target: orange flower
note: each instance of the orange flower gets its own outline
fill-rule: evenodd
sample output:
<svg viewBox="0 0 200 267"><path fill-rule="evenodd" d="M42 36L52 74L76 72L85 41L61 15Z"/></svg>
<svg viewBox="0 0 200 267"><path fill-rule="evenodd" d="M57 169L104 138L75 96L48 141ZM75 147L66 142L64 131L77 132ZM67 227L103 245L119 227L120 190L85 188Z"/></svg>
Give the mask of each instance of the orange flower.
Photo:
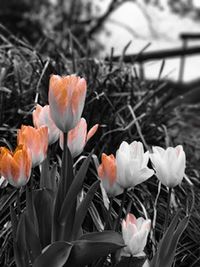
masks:
<svg viewBox="0 0 200 267"><path fill-rule="evenodd" d="M52 118L59 129L64 132L68 132L69 130L74 128L80 120L81 116L84 106L86 94L86 83L85 79L74 75L68 75L62 77L58 75L52 75L50 79L49 88L49 101L50 111Z"/></svg>
<svg viewBox="0 0 200 267"><path fill-rule="evenodd" d="M95 134L97 130L99 125L97 124L92 127L87 134L87 123L85 119L83 118L81 118L81 119L74 129L71 129L68 133L68 146L73 158L79 155L83 150L88 140ZM62 150L63 148L63 133L61 133L60 136L60 146Z"/></svg>
<svg viewBox="0 0 200 267"><path fill-rule="evenodd" d="M107 193L107 194L111 196L115 196L121 194L123 191L122 187L117 183L116 178L116 160L113 154L109 155L109 156L104 153L103 153L101 158L102 162L98 168L98 175L101 180L102 185Z"/></svg>
<svg viewBox="0 0 200 267"><path fill-rule="evenodd" d="M24 145L19 145L15 150L14 152L9 151L8 149L4 147L0 147L0 171L2 176L6 179L7 179L10 184L16 187L20 187L25 185L29 180L31 172L32 163L30 150Z"/></svg>
<svg viewBox="0 0 200 267"><path fill-rule="evenodd" d="M48 140L49 144L53 144L54 143L58 140L60 132L61 131L57 128L50 115L49 105L46 105L43 107L38 104L37 104L36 108L33 112L32 114L33 118L33 123L36 129L42 126L47 126L48 128Z"/></svg>
<svg viewBox="0 0 200 267"><path fill-rule="evenodd" d="M21 126L21 130L18 130L17 139L18 145L23 144L27 146L30 150L32 157L32 163L33 167L34 167L40 164L46 157L48 145L48 128L45 126L39 127L41 128L35 129L34 127L28 126Z"/></svg>

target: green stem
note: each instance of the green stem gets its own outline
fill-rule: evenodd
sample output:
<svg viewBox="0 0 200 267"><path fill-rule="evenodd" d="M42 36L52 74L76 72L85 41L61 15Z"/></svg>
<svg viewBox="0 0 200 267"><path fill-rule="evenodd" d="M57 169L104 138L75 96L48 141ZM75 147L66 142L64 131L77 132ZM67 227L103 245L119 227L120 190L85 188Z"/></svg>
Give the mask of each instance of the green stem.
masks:
<svg viewBox="0 0 200 267"><path fill-rule="evenodd" d="M127 189L124 189L122 200L119 212L119 215L118 215L115 227L115 229L113 230L118 231L119 231L120 222L120 218L121 219L124 206L126 198L127 193Z"/></svg>
<svg viewBox="0 0 200 267"><path fill-rule="evenodd" d="M21 211L20 195L20 190L18 187L17 192L17 196L16 194L17 199L16 197L17 207L17 213L19 218Z"/></svg>
<svg viewBox="0 0 200 267"><path fill-rule="evenodd" d="M111 218L111 214L113 202L113 197L109 197L111 198L108 200L110 200L108 213L107 216L105 223L105 228L103 229L107 230L109 226L109 222Z"/></svg>
<svg viewBox="0 0 200 267"><path fill-rule="evenodd" d="M64 192L63 193L63 201L64 199L69 187L69 182L67 178L67 173L68 165L67 167L68 159L68 148L67 144L68 138L68 133L63 133L64 138L63 143L64 141L63 147L62 164L61 177L63 185Z"/></svg>
<svg viewBox="0 0 200 267"><path fill-rule="evenodd" d="M167 201L167 207L165 219L164 228L163 234L164 233L168 225L169 218L170 208L170 202L171 198L172 188L169 188L168 196Z"/></svg>

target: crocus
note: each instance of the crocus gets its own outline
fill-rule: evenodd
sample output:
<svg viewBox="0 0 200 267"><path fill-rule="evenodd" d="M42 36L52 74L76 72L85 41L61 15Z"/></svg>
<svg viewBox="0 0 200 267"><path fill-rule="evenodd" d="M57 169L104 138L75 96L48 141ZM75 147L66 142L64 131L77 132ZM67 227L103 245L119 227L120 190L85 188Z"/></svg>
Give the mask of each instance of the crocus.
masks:
<svg viewBox="0 0 200 267"><path fill-rule="evenodd" d="M37 166L38 165L46 158L48 145L48 129L45 125L37 129L33 127L29 126L22 126L18 131L17 135L17 139L18 145L23 144L27 146L30 150L32 158L32 163L33 167Z"/></svg>
<svg viewBox="0 0 200 267"><path fill-rule="evenodd" d="M96 132L98 128L98 124L94 125L89 131L87 134L87 123L85 119L83 118L81 118L81 119L74 129L71 129L68 133L68 147L71 153L73 158L79 155L83 150L87 142ZM63 148L63 134L61 131L60 138L60 146L62 150Z"/></svg>
<svg viewBox="0 0 200 267"><path fill-rule="evenodd" d="M0 171L3 178L7 180L10 184L18 188L25 185L29 180L31 172L32 163L30 150L24 145L18 145L14 152L12 152L6 148L1 146L0 151Z"/></svg>
<svg viewBox="0 0 200 267"><path fill-rule="evenodd" d="M122 235L126 246L122 251L122 255L131 256L129 255L136 256L140 256L144 255L144 247L146 246L148 234L149 234L151 224L151 220L147 219L146 221L143 217L140 217L136 219L134 215L129 213L126 218L127 219L122 221Z"/></svg>
<svg viewBox="0 0 200 267"><path fill-rule="evenodd" d="M143 143L134 141L130 145L126 142L122 142L122 143L116 153L117 175L117 180L118 182L124 189L133 187L143 182L149 178L154 174L153 170L148 168L147 166L149 159L149 153L148 151L144 153Z"/></svg>
<svg viewBox="0 0 200 267"><path fill-rule="evenodd" d="M114 156L115 155L107 155L104 153L103 152L101 159L102 163L99 165L98 170L98 175L101 181L103 187L108 195L113 197L118 195L122 193L123 192L123 188L117 183L116 170L116 160Z"/></svg>
<svg viewBox="0 0 200 267"><path fill-rule="evenodd" d="M57 75L52 75L50 79L49 86L49 103L51 116L54 121L56 125L61 131L65 133L74 128L80 120L81 116L84 106L86 95L86 83L85 79L74 75L61 76Z"/></svg>
<svg viewBox="0 0 200 267"><path fill-rule="evenodd" d="M166 150L160 147L156 146L152 148L153 152L153 153L150 154L150 158L154 168L155 169L157 178L161 181L161 183L170 188L174 187L179 184L181 183L185 173L186 162L186 158L185 153L182 146L180 145L179 145L174 148L169 146Z"/></svg>
<svg viewBox="0 0 200 267"><path fill-rule="evenodd" d="M53 144L54 143L58 140L60 132L60 131L56 126L50 115L49 105L46 105L43 107L38 104L37 105L35 110L34 110L32 114L33 118L33 123L35 127L35 128L39 128L42 126L47 126L48 128L48 140L49 144Z"/></svg>

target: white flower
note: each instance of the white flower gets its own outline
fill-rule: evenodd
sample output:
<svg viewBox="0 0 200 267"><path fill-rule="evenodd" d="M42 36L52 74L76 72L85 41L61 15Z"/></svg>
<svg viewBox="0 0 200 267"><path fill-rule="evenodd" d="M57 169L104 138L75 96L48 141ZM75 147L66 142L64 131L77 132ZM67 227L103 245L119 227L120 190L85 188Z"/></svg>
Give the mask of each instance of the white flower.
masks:
<svg viewBox="0 0 200 267"><path fill-rule="evenodd" d="M143 250L146 245L147 241L147 239L150 229L151 224L151 220L147 219L146 221L144 218L140 217L136 219L134 215L129 213L126 218L127 219L122 221L122 234L126 247L122 249L122 255L128 256L132 255L133 256L143 256L144 254Z"/></svg>
<svg viewBox="0 0 200 267"><path fill-rule="evenodd" d="M173 147L169 147L165 150L162 148L157 146L152 148L153 152L150 156L151 161L156 172L156 175L161 182L163 184L168 187L174 187L179 184L181 183L185 173L186 161L186 157L182 147L183 146L179 145L174 148Z"/></svg>
<svg viewBox="0 0 200 267"><path fill-rule="evenodd" d="M143 182L149 178L154 174L153 170L148 168L147 166L149 159L149 153L148 151L144 153L143 143L134 141L130 145L126 142L122 142L122 143L116 153L117 175L117 180L120 185L124 188L127 188L134 187L138 184L142 183Z"/></svg>

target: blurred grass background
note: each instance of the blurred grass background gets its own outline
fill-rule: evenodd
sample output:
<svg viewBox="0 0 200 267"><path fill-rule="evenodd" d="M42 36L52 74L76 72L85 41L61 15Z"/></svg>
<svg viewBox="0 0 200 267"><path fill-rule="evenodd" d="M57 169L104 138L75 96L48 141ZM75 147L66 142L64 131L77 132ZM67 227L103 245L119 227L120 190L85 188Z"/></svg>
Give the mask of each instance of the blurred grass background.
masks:
<svg viewBox="0 0 200 267"><path fill-rule="evenodd" d="M32 111L36 103L47 104L48 84L50 74L68 74L75 73L86 78L88 85L87 101L83 115L86 119L90 127L96 123L100 123L100 129L87 146L85 151L89 151L95 146L95 153L100 158L101 152L114 153L123 140L130 142L134 140L141 140L147 149L153 145L168 146L183 145L187 156L187 174L194 186L191 186L184 180L181 186L174 189L172 209L176 210L179 206L185 215L193 208L189 225L179 243L174 266L200 266L200 250L199 246L200 234L200 187L199 178L200 142L199 124L200 104L180 101L180 93L173 94L176 87L173 83L160 78L162 70L158 74L158 80L141 80L133 61L130 65L123 62L123 53L118 61L112 61L112 51L109 59L99 59L95 56L101 46L94 36L108 16L123 1L113 1L106 13L97 19L93 17L91 11L92 3L84 4L81 0L71 1L64 1L60 0L57 4L53 4L46 0L33 2L28 0L18 1L12 0L8 1L2 0L0 16L0 146L9 145L15 147L16 131L23 124L32 124ZM9 221L9 205L15 200L15 190L9 186L0 190L0 266L15 266L13 260L11 229ZM154 203L157 192L158 182L154 177L147 182L138 186L133 193L129 193L129 200L133 197L132 212L137 216L142 215L145 208L149 217L153 219ZM159 239L165 215L166 190L162 187L157 208L156 238ZM149 241L148 253L151 257L151 249L154 245Z"/></svg>

